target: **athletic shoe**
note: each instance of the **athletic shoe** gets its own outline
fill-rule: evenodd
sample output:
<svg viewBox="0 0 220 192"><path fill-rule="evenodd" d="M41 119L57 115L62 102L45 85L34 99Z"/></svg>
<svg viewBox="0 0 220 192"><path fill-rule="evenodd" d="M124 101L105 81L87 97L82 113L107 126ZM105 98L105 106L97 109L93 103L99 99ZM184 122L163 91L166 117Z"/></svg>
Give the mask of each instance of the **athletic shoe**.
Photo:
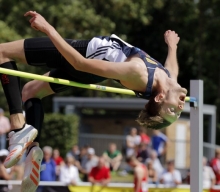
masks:
<svg viewBox="0 0 220 192"><path fill-rule="evenodd" d="M29 152L25 161L24 177L23 178L21 186L21 192L35 192L39 184L40 178L41 164L43 157L43 153L41 149L39 148L38 143L33 142L29 147L28 150L30 149L30 152Z"/></svg>
<svg viewBox="0 0 220 192"><path fill-rule="evenodd" d="M13 166L19 161L26 149L33 141L36 137L38 132L33 126L26 124L24 128L20 131L16 132L12 131L8 134L9 140L9 150L10 152L6 159L5 158L4 164L5 168L9 168Z"/></svg>

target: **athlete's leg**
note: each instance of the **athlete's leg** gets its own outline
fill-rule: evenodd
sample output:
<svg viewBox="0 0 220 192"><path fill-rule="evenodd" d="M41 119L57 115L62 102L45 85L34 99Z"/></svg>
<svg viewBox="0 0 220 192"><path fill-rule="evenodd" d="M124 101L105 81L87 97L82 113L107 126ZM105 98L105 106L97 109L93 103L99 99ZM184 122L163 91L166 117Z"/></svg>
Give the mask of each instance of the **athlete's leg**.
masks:
<svg viewBox="0 0 220 192"><path fill-rule="evenodd" d="M24 50L24 39L15 41L11 42L5 43L0 44L0 64L2 64L9 61L16 60L26 64L27 63L26 60Z"/></svg>
<svg viewBox="0 0 220 192"><path fill-rule="evenodd" d="M11 126L11 130L18 129L23 127L25 123L24 117L22 113L22 104L20 86L20 78L18 77L1 74L1 82L8 102L10 114ZM17 70L17 68L16 64L13 60L18 60L24 63L26 63L26 61L24 51L24 40L19 40L17 41L0 44L0 67L6 68L9 69Z"/></svg>
<svg viewBox="0 0 220 192"><path fill-rule="evenodd" d="M87 80L84 76L84 73L77 71L72 67L58 51L53 44L49 38L31 38L33 39L28 39L16 41L8 43L0 44L0 67L3 67L11 69L17 70L16 65L12 60L18 60L24 63L34 66L38 66L47 65L47 67L64 69L74 77L76 78L75 80L81 79L81 83L88 83L88 78L91 79L89 74ZM18 77L2 75L2 82L6 97L8 101L11 118L12 130L21 128L24 124L24 117L22 113L21 99L20 90L20 81ZM87 47L89 40L76 41L70 39L66 39L66 41L84 56L86 56ZM7 78L11 78L9 82ZM65 75L64 79L67 77Z"/></svg>
<svg viewBox="0 0 220 192"><path fill-rule="evenodd" d="M23 99L26 115L26 122L32 125L38 129L38 135L32 144L28 147L27 152L27 157L25 161L24 177L22 181L21 188L22 192L35 191L37 187L40 180L40 172L41 162L43 157L43 153L39 146L40 135L43 122L43 109L41 103L41 98L45 97L54 93L60 92L65 90L71 88L71 87L58 84L53 84L36 80L28 82L23 88L22 93L22 101ZM46 73L45 76L50 76L59 78L63 78L64 73L66 78L66 80L70 78L68 74L62 72L62 70L53 69L50 73ZM32 170L35 170L35 174L33 174Z"/></svg>
<svg viewBox="0 0 220 192"><path fill-rule="evenodd" d="M12 42L0 44L0 67L3 67L9 69L17 70L16 63L13 61L16 60L20 61L23 63L27 63L33 66L41 66L46 65L49 67L55 68L60 67L63 63L67 62L57 50L49 38L34 38L30 39L20 40ZM25 121L22 111L22 103L20 87L20 79L19 77L1 74L0 76L2 84L9 106L10 115L11 123L11 130L20 129L24 127ZM67 40L68 44L72 42L72 40Z"/></svg>
<svg viewBox="0 0 220 192"><path fill-rule="evenodd" d="M29 124L33 125L38 131L38 135L37 137L32 144L28 147L27 152L27 157L25 161L24 178L23 176L21 187L21 191L24 192L35 191L39 183L40 179L40 170L41 164L43 157L43 153L39 146L39 140L44 117L44 113L43 108L41 102L41 98L45 97L54 93L52 89L50 87L49 83L41 81L34 80L25 84L22 91L22 99L24 103L25 112L26 116L26 122ZM49 72L44 75L49 76ZM33 174L32 170L35 170L35 174Z"/></svg>
<svg viewBox="0 0 220 192"><path fill-rule="evenodd" d="M112 164L113 171L115 171L115 173L118 169L121 163L121 161L119 160L117 161L116 161L113 163Z"/></svg>
<svg viewBox="0 0 220 192"><path fill-rule="evenodd" d="M41 99L49 95L54 94L54 92L51 88L50 84L47 82L37 80L33 80L25 84L22 90L22 101L25 102L30 99L34 98L38 98ZM49 76L50 71L47 73L43 75L45 76Z"/></svg>
<svg viewBox="0 0 220 192"><path fill-rule="evenodd" d="M54 92L51 88L49 83L47 82L40 81L36 80L34 80L25 84L22 90L22 99L24 103L24 107L26 116L26 122L31 125L35 127L38 131L38 135L36 139L35 138L35 142L39 142L40 135L41 129L43 124L44 114L43 108L41 103L41 99L49 95L54 94ZM45 74L45 76L49 76L49 72Z"/></svg>
<svg viewBox="0 0 220 192"><path fill-rule="evenodd" d="M9 147L10 153L7 157L4 163L5 167L8 168L16 164L20 159L25 150L37 136L37 130L33 127L29 125L25 124L25 120L23 115L22 104L21 92L20 83L20 79L19 77L2 74L0 74L1 81L2 85L9 107L10 116L11 124L11 128L12 132L9 133ZM24 40L21 40L8 43L0 44L0 67L8 69L17 70L17 66L16 65L15 60L18 60L24 63L26 63L25 55L24 50Z"/></svg>
<svg viewBox="0 0 220 192"><path fill-rule="evenodd" d="M24 46L25 56L26 60L29 65L38 66L47 65L48 67L55 68L45 75L53 77L72 80L77 80L73 78L75 70L62 56L55 47L49 38L33 38L24 40ZM23 89L22 94L22 98L24 103L26 114L26 122L34 126L40 132L42 127L43 119L44 115L43 110L40 99L48 95L66 90L72 87L67 86L39 81L34 80L26 84ZM76 42L70 39L65 40L70 44L74 42L74 46L79 52L85 56L87 47L88 41ZM39 142L40 133L35 142ZM82 78L82 74L80 77Z"/></svg>
<svg viewBox="0 0 220 192"><path fill-rule="evenodd" d="M22 91L22 98L25 103L24 103L26 114L26 121L38 129L39 135L32 144L28 147L27 152L27 157L25 163L25 171L24 176L21 187L23 192L29 192L30 188L33 192L37 188L40 178L39 179L40 166L42 158L42 152L38 144L43 121L43 110L40 99L48 95L55 93L61 92L71 88L70 86L60 85L61 84L48 83L34 80L30 82L25 85ZM27 63L33 65L40 65L46 63L48 67L55 68L45 75L52 77L71 80L74 81L78 81L82 83L93 83L89 81L97 82L92 78L88 79L85 78L85 74L77 71L66 61L54 47L53 43L47 38L42 38L37 41L33 39L26 41L25 52ZM87 47L88 41L79 41L67 40L67 42L76 48L83 56L85 56ZM33 175L31 170L35 170L38 174ZM33 165L33 161L35 162Z"/></svg>
<svg viewBox="0 0 220 192"><path fill-rule="evenodd" d="M10 153L7 157L4 163L5 167L8 168L16 164L20 159L25 150L37 136L37 130L33 127L29 125L25 124L25 120L23 115L22 104L21 92L20 83L20 79L19 77L2 74L0 74L1 81L2 85L9 107L10 116L11 124L11 128L12 132L9 133L9 147ZM8 69L17 70L16 64L14 60L18 60L24 63L27 63L25 58L24 47L24 40L21 40L8 43L0 44L0 67Z"/></svg>

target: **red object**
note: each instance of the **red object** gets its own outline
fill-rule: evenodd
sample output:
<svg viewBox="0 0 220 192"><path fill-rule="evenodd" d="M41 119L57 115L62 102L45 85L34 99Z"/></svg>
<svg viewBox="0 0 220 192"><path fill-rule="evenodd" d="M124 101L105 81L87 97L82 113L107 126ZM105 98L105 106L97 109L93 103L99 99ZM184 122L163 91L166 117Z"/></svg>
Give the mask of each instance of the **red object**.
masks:
<svg viewBox="0 0 220 192"><path fill-rule="evenodd" d="M211 167L212 167L216 177L216 184L220 184L220 160L217 158L213 158L215 159L212 159L211 163Z"/></svg>
<svg viewBox="0 0 220 192"><path fill-rule="evenodd" d="M210 192L220 192L220 190L218 189L210 189Z"/></svg>
<svg viewBox="0 0 220 192"><path fill-rule="evenodd" d="M60 165L63 161L63 158L59 156L60 157L58 157L55 159L54 160L56 164L56 165Z"/></svg>
<svg viewBox="0 0 220 192"><path fill-rule="evenodd" d="M2 85L3 84L9 84L9 79L7 75L3 74L1 74Z"/></svg>
<svg viewBox="0 0 220 192"><path fill-rule="evenodd" d="M142 177L142 182L146 182L147 185L147 180L148 176L147 173L147 169L145 165L143 164L141 165L144 170L145 174L143 178ZM138 178L134 177L134 188L136 192L137 184L137 179ZM139 191L139 192L143 192L142 187L142 185Z"/></svg>
<svg viewBox="0 0 220 192"><path fill-rule="evenodd" d="M143 133L141 134L140 135L141 139L141 143L149 144L150 142L150 138L147 134Z"/></svg>
<svg viewBox="0 0 220 192"><path fill-rule="evenodd" d="M110 177L110 173L109 169L104 166L104 167L101 168L97 167L93 167L89 175L89 177L93 177L94 179L98 181L102 181L104 179L109 179Z"/></svg>

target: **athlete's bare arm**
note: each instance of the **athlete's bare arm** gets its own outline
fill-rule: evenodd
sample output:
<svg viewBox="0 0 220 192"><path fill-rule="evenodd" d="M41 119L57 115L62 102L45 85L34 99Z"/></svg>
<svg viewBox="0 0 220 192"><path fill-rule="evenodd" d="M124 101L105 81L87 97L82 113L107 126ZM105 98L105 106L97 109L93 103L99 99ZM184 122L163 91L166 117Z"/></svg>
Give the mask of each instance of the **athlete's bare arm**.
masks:
<svg viewBox="0 0 220 192"><path fill-rule="evenodd" d="M179 71L179 69L177 59L177 45L180 39L175 31L167 30L164 35L165 41L167 43L168 47L168 53L167 58L165 62L165 69L166 67L169 71L172 79L176 80L177 82L177 78Z"/></svg>
<svg viewBox="0 0 220 192"><path fill-rule="evenodd" d="M33 11L30 11L25 14L25 16L29 16L33 17L28 21L30 21L32 28L43 32L46 33L51 40L59 51L67 60L74 68L80 71L86 72L101 76L108 78L122 80L127 81L133 73L135 76L136 67L136 63L138 66L138 63L130 62L121 62L119 63L109 62L101 60L91 59L87 59L85 58L67 43L63 40L63 39L53 27L39 14Z"/></svg>
<svg viewBox="0 0 220 192"><path fill-rule="evenodd" d="M144 171L142 167L141 166L137 166L136 168L135 166L134 173L135 178L136 176L137 181L137 185L135 191L135 192L139 192L141 188L142 182L142 180L144 176Z"/></svg>
<svg viewBox="0 0 220 192"><path fill-rule="evenodd" d="M8 180L12 179L13 175L14 175L14 171L12 171L9 173L8 174L3 164L0 164L0 174L1 172L0 176L3 178L5 179L3 180Z"/></svg>

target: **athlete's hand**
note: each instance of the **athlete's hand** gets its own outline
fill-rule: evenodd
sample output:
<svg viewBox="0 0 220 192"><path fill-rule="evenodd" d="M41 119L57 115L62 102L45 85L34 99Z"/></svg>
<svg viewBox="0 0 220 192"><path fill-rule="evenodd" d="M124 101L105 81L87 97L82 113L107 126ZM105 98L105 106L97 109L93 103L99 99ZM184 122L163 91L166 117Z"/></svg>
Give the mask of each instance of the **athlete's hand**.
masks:
<svg viewBox="0 0 220 192"><path fill-rule="evenodd" d="M36 30L38 30L45 33L49 32L49 31L52 27L40 14L35 11L29 11L25 13L24 16L31 16L31 19L28 21L31 23L31 27Z"/></svg>
<svg viewBox="0 0 220 192"><path fill-rule="evenodd" d="M166 42L169 47L176 47L180 39L180 38L176 32L175 31L167 30L164 35L165 42Z"/></svg>

